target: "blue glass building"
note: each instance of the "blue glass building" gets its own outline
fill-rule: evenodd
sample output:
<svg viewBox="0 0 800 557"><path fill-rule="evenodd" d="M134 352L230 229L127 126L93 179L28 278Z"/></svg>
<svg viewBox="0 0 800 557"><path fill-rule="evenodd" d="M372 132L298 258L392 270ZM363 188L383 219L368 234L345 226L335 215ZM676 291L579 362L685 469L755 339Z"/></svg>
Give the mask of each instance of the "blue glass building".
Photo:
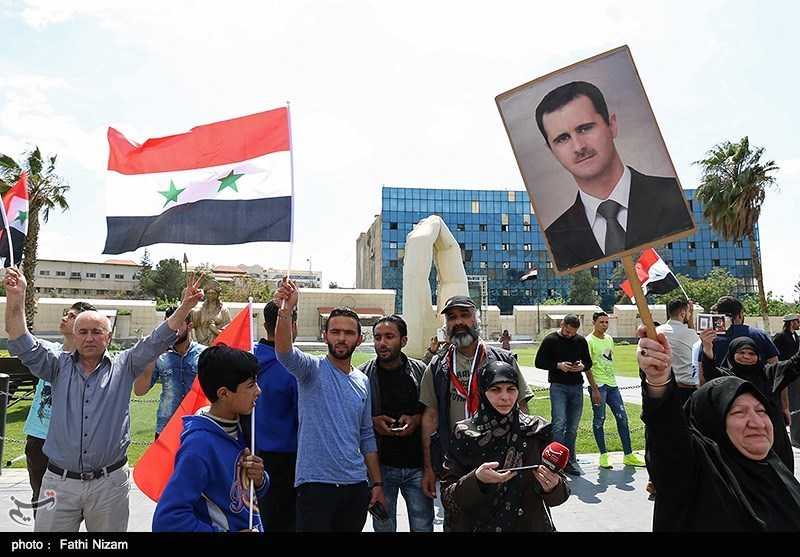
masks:
<svg viewBox="0 0 800 557"><path fill-rule="evenodd" d="M368 232L362 233L357 246L358 257L356 287L393 289L401 294L403 285L402 263L406 238L416 223L433 214L442 218L460 245L466 272L469 277L485 277L489 305L497 305L503 314L511 314L514 305L535 305L539 295L542 301L557 294L567 300L571 275L558 276L552 268L545 242L531 205L527 191L493 190L459 190L387 187L382 187L382 211ZM716 267L723 267L740 280L740 293L756 291L748 239L738 242L723 242L702 216L702 207L694 199L695 190L684 190L698 225L697 234L654 248L674 273L701 279ZM622 263L618 259L590 268L591 273L598 278L602 307L611 311L616 299L616 291L625 274L615 270ZM534 266L538 267L538 280L519 281L520 277ZM431 291L436 292L435 267L431 269ZM402 313L402 295L397 295L397 311Z"/></svg>

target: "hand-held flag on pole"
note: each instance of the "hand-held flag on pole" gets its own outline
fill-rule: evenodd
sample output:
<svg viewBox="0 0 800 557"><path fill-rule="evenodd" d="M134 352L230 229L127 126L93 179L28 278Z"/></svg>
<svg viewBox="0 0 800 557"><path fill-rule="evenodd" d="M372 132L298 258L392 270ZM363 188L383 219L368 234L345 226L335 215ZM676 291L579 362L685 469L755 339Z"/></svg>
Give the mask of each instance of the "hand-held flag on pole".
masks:
<svg viewBox="0 0 800 557"><path fill-rule="evenodd" d="M27 172L23 171L19 179L2 197L2 203L0 203L0 212L2 210L3 228L0 232L0 256L3 260L3 267L17 266L21 263L28 229L29 211L29 201L27 183Z"/></svg>
<svg viewBox="0 0 800 557"><path fill-rule="evenodd" d="M203 392L196 377L195 377L192 387L158 437L144 453L133 469L133 477L136 484L142 492L154 501L158 501L174 469L174 459L180 444L180 436L183 430L182 416L195 414L199 409L211 404ZM211 345L223 345L247 351L253 350L252 320L252 305L249 304L224 328Z"/></svg>
<svg viewBox="0 0 800 557"><path fill-rule="evenodd" d="M643 251L635 265L637 275L642 284L642 288L646 295L653 294L664 294L672 291L680 286L676 277L666 264L655 251L653 248ZM628 280L627 279L620 284L620 288L627 294L629 298L633 299L634 295Z"/></svg>
<svg viewBox="0 0 800 557"><path fill-rule="evenodd" d="M531 279L538 279L538 266L534 266L534 267L524 274L520 278L521 281L525 281Z"/></svg>
<svg viewBox="0 0 800 557"><path fill-rule="evenodd" d="M115 254L133 251L140 247L163 242L208 245L228 245L262 241L271 242L290 242L292 232L292 192L290 140L288 108L280 108L256 114L196 127L186 133L148 140L140 145L129 140L113 127L108 130L110 176L107 191L107 237L103 253Z"/></svg>

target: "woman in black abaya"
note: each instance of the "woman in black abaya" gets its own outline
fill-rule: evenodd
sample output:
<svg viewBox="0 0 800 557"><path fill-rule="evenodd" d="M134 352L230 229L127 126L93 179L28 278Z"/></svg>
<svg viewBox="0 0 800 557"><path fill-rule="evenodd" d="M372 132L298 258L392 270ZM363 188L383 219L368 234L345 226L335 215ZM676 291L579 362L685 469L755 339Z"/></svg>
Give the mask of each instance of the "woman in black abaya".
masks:
<svg viewBox="0 0 800 557"><path fill-rule="evenodd" d="M772 420L769 415L769 401L753 383L734 376L724 376L710 380L693 394L685 407L681 406L671 368L671 352L666 337L660 333L657 341L647 338L640 339L637 359L643 374L643 419L646 429L648 470L657 488L653 522L653 531L800 531L800 483L772 449L774 434Z"/></svg>

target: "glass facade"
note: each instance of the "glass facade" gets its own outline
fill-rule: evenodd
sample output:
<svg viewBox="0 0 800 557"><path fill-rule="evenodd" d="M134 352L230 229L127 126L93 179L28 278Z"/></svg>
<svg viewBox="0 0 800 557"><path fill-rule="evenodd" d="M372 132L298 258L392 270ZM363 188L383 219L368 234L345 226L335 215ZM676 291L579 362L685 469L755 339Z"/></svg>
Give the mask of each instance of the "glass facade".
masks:
<svg viewBox="0 0 800 557"><path fill-rule="evenodd" d="M402 261L406 238L416 223L433 214L442 218L460 245L467 275L485 276L488 287L488 303L499 307L502 314L511 314L514 305L536 305L538 296L542 301L557 294L567 299L571 276L558 276L552 268L541 231L530 203L527 191L460 190L382 187L381 239L382 288L403 292ZM744 291L755 291L754 275L748 239L735 243L722 241L702 217L702 206L694 201L694 190L684 190L698 225L697 234L654 248L674 273L701 279L717 267L723 267L740 280ZM615 301L615 294L621 279L613 281L614 269L622 264L618 259L593 267L590 272L599 279L598 288L603 309L611 310ZM520 277L534 266L538 266L538 280L519 281ZM432 265L430 277L432 292L436 293L436 272ZM402 295L397 295L397 311L402 312Z"/></svg>

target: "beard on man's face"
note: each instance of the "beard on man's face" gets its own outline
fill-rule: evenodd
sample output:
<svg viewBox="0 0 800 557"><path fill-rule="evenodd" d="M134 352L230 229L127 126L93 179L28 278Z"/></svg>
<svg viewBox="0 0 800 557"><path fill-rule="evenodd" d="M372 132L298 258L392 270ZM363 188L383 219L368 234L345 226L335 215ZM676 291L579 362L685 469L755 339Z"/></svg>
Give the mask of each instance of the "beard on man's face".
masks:
<svg viewBox="0 0 800 557"><path fill-rule="evenodd" d="M346 360L350 359L356 348L355 343L352 347L348 346L346 352L346 353L337 352L334 345L329 342L327 344L330 355L336 359L341 360ZM341 343L335 346L339 347L343 347L348 345Z"/></svg>
<svg viewBox="0 0 800 557"><path fill-rule="evenodd" d="M181 344L187 340L189 333L189 331L187 327L186 329L184 329L182 333L179 333L177 338L174 344L175 345Z"/></svg>
<svg viewBox="0 0 800 557"><path fill-rule="evenodd" d="M451 343L458 348L463 348L468 346L477 341L480 335L480 327L478 323L474 323L472 327L468 327L463 324L457 324L447 330L448 337Z"/></svg>

